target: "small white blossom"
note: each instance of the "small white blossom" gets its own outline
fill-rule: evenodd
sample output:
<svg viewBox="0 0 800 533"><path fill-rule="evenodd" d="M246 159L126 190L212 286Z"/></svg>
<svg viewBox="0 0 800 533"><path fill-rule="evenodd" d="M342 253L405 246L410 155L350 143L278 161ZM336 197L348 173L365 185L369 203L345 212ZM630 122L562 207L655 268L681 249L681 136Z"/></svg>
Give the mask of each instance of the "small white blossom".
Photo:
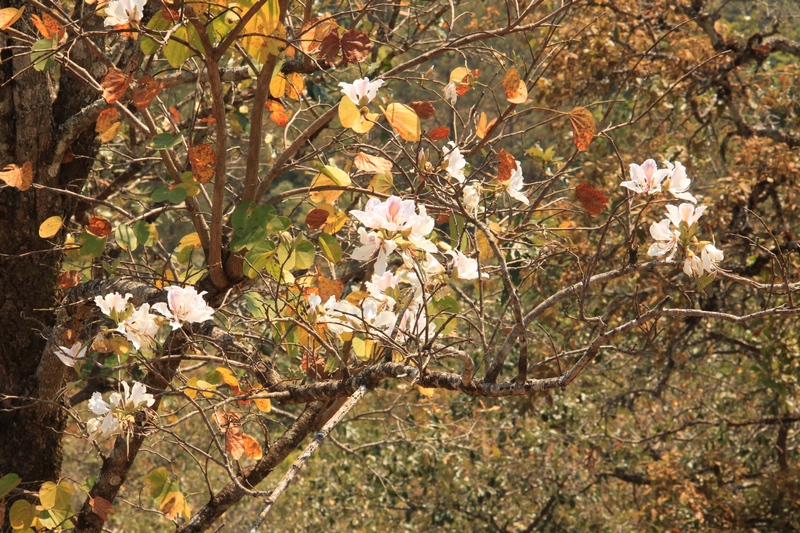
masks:
<svg viewBox="0 0 800 533"><path fill-rule="evenodd" d="M94 300L96 304L100 309L102 313L115 320L125 312L128 300L132 298L132 294L126 293L124 297L115 291L104 296L96 296Z"/></svg>
<svg viewBox="0 0 800 533"><path fill-rule="evenodd" d="M669 192L677 198L694 203L697 203L697 199L691 194L688 191L691 184L691 180L687 176L685 167L680 162L676 162L674 167L669 161L665 163L671 172L670 177Z"/></svg>
<svg viewBox="0 0 800 533"><path fill-rule="evenodd" d="M650 227L650 234L656 242L651 245L648 251L648 255L654 257L661 256L670 253L666 260L672 260L677 250L677 246L680 235L679 230L670 230L670 219L665 219L657 223L652 223Z"/></svg>
<svg viewBox="0 0 800 533"><path fill-rule="evenodd" d="M695 253L690 252L684 262L683 270L686 275L692 277L698 277L702 275L703 271L703 264L701 258L694 254Z"/></svg>
<svg viewBox="0 0 800 533"><path fill-rule="evenodd" d="M666 206L668 219L678 228L683 221L690 227L697 222L707 208L707 206L696 207L690 203L682 203L677 207L671 204Z"/></svg>
<svg viewBox="0 0 800 533"><path fill-rule="evenodd" d="M449 175L456 179L459 183L463 183L466 179L463 169L466 165L466 161L460 151L460 149L453 141L449 141L447 146L443 148L443 166ZM444 164L446 162L446 167Z"/></svg>
<svg viewBox="0 0 800 533"><path fill-rule="evenodd" d="M156 315L150 314L150 305L145 303L133 312L132 315L119 324L117 331L125 335L128 341L138 350L144 347L148 349L152 348L154 343L154 338L160 326L159 319ZM163 305L163 303L153 305Z"/></svg>
<svg viewBox="0 0 800 533"><path fill-rule="evenodd" d="M102 396L100 392L94 392L88 403L88 407L94 414L99 415L104 415L111 411L111 405L103 400Z"/></svg>
<svg viewBox="0 0 800 533"><path fill-rule="evenodd" d="M621 186L625 187L638 194L654 194L661 191L661 184L671 173L670 169L658 169L657 165L653 159L647 159L641 166L637 164L630 164L630 170L631 180L622 182Z"/></svg>
<svg viewBox="0 0 800 533"><path fill-rule="evenodd" d="M203 298L205 291L198 294L194 287L180 287L175 285L171 285L166 288L168 295L168 304L160 303L153 304L153 309L169 319L173 330L181 328L184 323L201 323L209 320L213 318L214 310L207 304Z"/></svg>
<svg viewBox="0 0 800 533"><path fill-rule="evenodd" d="M524 185L523 180L522 168L520 161L516 161L516 167L510 179L500 183L505 187L508 194L513 198L529 206L529 201L525 194L521 192Z"/></svg>
<svg viewBox="0 0 800 533"><path fill-rule="evenodd" d="M456 278L464 280L479 279L478 265L478 261L468 257L459 251L449 250L446 254L451 256L454 260L453 268L453 272ZM485 272L480 277L486 278L490 277Z"/></svg>
<svg viewBox="0 0 800 533"><path fill-rule="evenodd" d="M449 101L451 105L455 105L457 101L458 95L457 90L457 86L455 82L449 82L445 87L443 92L445 100Z"/></svg>
<svg viewBox="0 0 800 533"><path fill-rule="evenodd" d="M480 208L481 194L478 188L471 185L466 185L463 190L463 196L462 201L467 212L469 214L474 217L478 214Z"/></svg>
<svg viewBox="0 0 800 533"><path fill-rule="evenodd" d="M127 412L133 412L145 406L149 407L153 405L155 401L154 396L146 392L146 387L143 383L137 382L134 383L132 388L129 388L127 382L123 381L122 384L124 391L124 396L120 403L120 407Z"/></svg>
<svg viewBox="0 0 800 533"><path fill-rule="evenodd" d="M377 96L377 91L385 84L384 80L378 80L370 82L368 77L356 80L352 84L340 81L339 85L343 94L349 98L355 105L366 105L370 102Z"/></svg>
<svg viewBox="0 0 800 533"><path fill-rule="evenodd" d="M104 22L104 27L113 27L128 24L134 25L140 23L144 7L148 0L113 0L106 6L106 18Z"/></svg>
<svg viewBox="0 0 800 533"><path fill-rule="evenodd" d="M394 308L396 301L394 297L389 295L387 291L396 296L398 291L398 287L401 280L401 276L393 273L391 271L387 271L381 275L373 274L371 281L366 282L367 291L375 301L383 303L385 302L389 308Z"/></svg>
<svg viewBox="0 0 800 533"><path fill-rule="evenodd" d="M93 441L96 440L98 436L102 435L108 437L120 433L121 428L118 420L110 410L108 413L103 416L94 418L87 422L87 431L89 434L89 439Z"/></svg>
<svg viewBox="0 0 800 533"><path fill-rule="evenodd" d="M55 354L66 366L73 367L76 361L85 357L89 346L83 346L80 342L76 342L73 346L69 348L62 346L58 346L55 351Z"/></svg>
<svg viewBox="0 0 800 533"><path fill-rule="evenodd" d="M724 252L718 249L712 244L706 244L701 251L701 258L704 270L710 273L716 271L718 267L718 263L724 259Z"/></svg>
<svg viewBox="0 0 800 533"><path fill-rule="evenodd" d="M362 227L358 228L361 246L354 250L350 256L357 261L366 261L372 258L377 250L378 253L374 269L377 274L381 275L385 272L388 265L388 255L392 253L397 247L396 241L382 238L377 232L368 232Z"/></svg>

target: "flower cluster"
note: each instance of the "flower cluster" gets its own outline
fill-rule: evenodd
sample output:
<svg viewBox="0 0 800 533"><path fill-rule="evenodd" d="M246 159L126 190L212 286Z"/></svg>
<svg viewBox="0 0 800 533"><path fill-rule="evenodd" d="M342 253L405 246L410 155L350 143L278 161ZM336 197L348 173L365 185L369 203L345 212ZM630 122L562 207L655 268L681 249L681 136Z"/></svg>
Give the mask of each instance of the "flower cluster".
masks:
<svg viewBox="0 0 800 533"><path fill-rule="evenodd" d="M131 389L127 383L123 381L122 385L124 390L123 394L115 392L110 395L108 401L103 400L101 393L95 391L88 403L89 409L98 416L86 422L90 440L95 440L100 436L108 437L117 434L124 433L133 421L133 414L144 407L149 407L153 405L155 400L152 394L147 393L145 385L136 381Z"/></svg>
<svg viewBox="0 0 800 533"><path fill-rule="evenodd" d="M675 197L685 201L677 206L670 204L666 205L665 219L652 223L649 230L654 241L648 249L648 255L652 257L666 256L666 260L672 260L680 248L684 251L683 264L683 272L690 277L702 278L707 275L703 282L710 282L725 254L708 241L700 241L695 237L698 230L698 221L708 206L695 206L697 200L689 191L692 182L687 176L685 168L679 161L674 164L665 162L666 168L659 169L655 161L649 158L642 165L630 164L630 180L622 182L622 186L638 194L653 195L660 192L665 188Z"/></svg>

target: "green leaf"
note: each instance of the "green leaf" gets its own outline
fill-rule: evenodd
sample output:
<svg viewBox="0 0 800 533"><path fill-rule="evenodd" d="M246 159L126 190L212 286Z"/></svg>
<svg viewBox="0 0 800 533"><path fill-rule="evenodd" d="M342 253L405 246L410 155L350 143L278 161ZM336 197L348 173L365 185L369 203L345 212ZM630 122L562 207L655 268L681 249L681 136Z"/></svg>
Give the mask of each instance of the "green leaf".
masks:
<svg viewBox="0 0 800 533"><path fill-rule="evenodd" d="M278 233L287 230L291 227L291 220L286 217L274 217L267 224L266 228L269 233Z"/></svg>
<svg viewBox="0 0 800 533"><path fill-rule="evenodd" d="M151 195L152 200L155 202L163 202L168 200L171 190L169 187L163 186L155 189Z"/></svg>
<svg viewBox="0 0 800 533"><path fill-rule="evenodd" d="M103 252L106 242L106 237L101 238L93 235L84 230L79 237L80 251L82 258L91 259L99 257Z"/></svg>
<svg viewBox="0 0 800 533"><path fill-rule="evenodd" d="M313 265L316 257L316 250L312 242L301 238L296 241L294 250L295 260L295 267L298 269L307 269Z"/></svg>
<svg viewBox="0 0 800 533"><path fill-rule="evenodd" d="M135 251L138 247L139 243L135 230L130 226L123 224L117 228L115 235L115 239L118 245L125 250Z"/></svg>
<svg viewBox="0 0 800 533"><path fill-rule="evenodd" d="M178 187L170 192L168 199L171 203L175 204L179 204L183 202L187 197L187 191L183 188Z"/></svg>
<svg viewBox="0 0 800 533"><path fill-rule="evenodd" d="M163 493L169 478L169 474L165 467L160 467L150 472L146 477L144 482L147 490L151 497L156 498L160 496Z"/></svg>
<svg viewBox="0 0 800 533"><path fill-rule="evenodd" d="M337 185L344 187L348 187L352 184L349 174L336 167L322 164L317 162L315 166L321 174L325 175Z"/></svg>
<svg viewBox="0 0 800 533"><path fill-rule="evenodd" d="M184 42L188 42L195 50L199 51L203 50L199 35L193 26L184 25L175 30L167 44L164 48L164 56L173 68L177 68L196 53L195 51L176 40L179 39Z"/></svg>
<svg viewBox="0 0 800 533"><path fill-rule="evenodd" d="M174 136L168 132L155 135L149 146L154 149L158 150L169 149L181 143L183 139L183 133Z"/></svg>
<svg viewBox="0 0 800 533"><path fill-rule="evenodd" d="M57 43L52 39L40 39L31 46L31 51L30 58L34 69L38 71L42 71L52 66L54 61L53 56Z"/></svg>
<svg viewBox="0 0 800 533"><path fill-rule="evenodd" d="M267 263L275 253L276 248L274 243L268 240L264 240L257 243L250 249L246 255L245 274L252 279L256 277L261 270L265 268Z"/></svg>
<svg viewBox="0 0 800 533"><path fill-rule="evenodd" d="M20 478L17 474L11 473L0 478L0 499L6 495L17 486L18 486L20 482Z"/></svg>
<svg viewBox="0 0 800 533"><path fill-rule="evenodd" d="M275 209L271 206L267 205L255 207L254 202L244 202L235 209L231 219L234 230L234 236L231 242L231 247L235 252L245 248L251 249L264 240L266 236L266 231L267 221L275 217L276 213Z"/></svg>
<svg viewBox="0 0 800 533"><path fill-rule="evenodd" d="M329 260L335 263L339 262L343 256L343 252L339 241L331 235L325 233L321 233L318 238L319 245L324 256Z"/></svg>
<svg viewBox="0 0 800 533"><path fill-rule="evenodd" d="M35 507L25 500L16 500L9 510L9 521L13 529L24 529L28 528L32 525L36 512Z"/></svg>
<svg viewBox="0 0 800 533"><path fill-rule="evenodd" d="M158 11L149 21L146 27L153 30L160 31L165 31L173 27L174 22L169 20L164 19L162 12ZM150 55L156 52L161 45L149 37L143 36L140 45L142 52L146 55Z"/></svg>
<svg viewBox="0 0 800 533"><path fill-rule="evenodd" d="M70 486L67 482L61 482L57 485L52 482L44 482L39 491L39 496L42 507L46 510L55 509L64 509L69 506L72 494L72 490Z"/></svg>
<svg viewBox="0 0 800 533"><path fill-rule="evenodd" d="M253 318L258 319L262 319L266 318L266 307L265 302L262 296L255 292L251 292L245 295L245 301L247 310L248 310Z"/></svg>
<svg viewBox="0 0 800 533"><path fill-rule="evenodd" d="M158 239L158 232L154 224L150 224L143 220L139 220L132 226L137 239L143 246L154 246Z"/></svg>
<svg viewBox="0 0 800 533"><path fill-rule="evenodd" d="M37 517L42 526L50 530L52 530L64 525L69 517L71 517L74 513L72 507L68 504L63 508L54 508L41 512Z"/></svg>
<svg viewBox="0 0 800 533"><path fill-rule="evenodd" d="M246 234L246 230L249 218L257 206L254 201L242 201L233 211L231 218L231 223L234 236L242 237Z"/></svg>

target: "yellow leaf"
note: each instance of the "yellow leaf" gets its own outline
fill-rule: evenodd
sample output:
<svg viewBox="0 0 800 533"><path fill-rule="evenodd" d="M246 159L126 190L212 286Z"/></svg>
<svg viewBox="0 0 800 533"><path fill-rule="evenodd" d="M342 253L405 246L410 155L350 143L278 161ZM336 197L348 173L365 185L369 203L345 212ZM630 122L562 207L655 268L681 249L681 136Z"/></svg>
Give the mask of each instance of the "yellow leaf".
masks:
<svg viewBox="0 0 800 533"><path fill-rule="evenodd" d="M316 175L311 184L310 199L316 203L320 203L333 204L344 191L342 190L332 190L316 191L313 189L328 186L335 186L348 187L352 184L349 174L333 166L326 165L319 168L323 171Z"/></svg>
<svg viewBox="0 0 800 533"><path fill-rule="evenodd" d="M458 67L451 72L450 76L449 81L455 83L460 83L471 71L465 67Z"/></svg>
<svg viewBox="0 0 800 533"><path fill-rule="evenodd" d="M272 97L278 99L283 97L286 91L287 79L283 74L278 74L273 76L270 85L270 93Z"/></svg>
<svg viewBox="0 0 800 533"><path fill-rule="evenodd" d="M262 412L266 413L270 412L272 408L271 404L271 400L268 398L260 398L258 399L254 399L257 408Z"/></svg>
<svg viewBox="0 0 800 533"><path fill-rule="evenodd" d="M50 238L56 235L60 230L63 224L63 220L62 217L56 215L48 218L40 225L39 230L39 236L44 239Z"/></svg>
<svg viewBox="0 0 800 533"><path fill-rule="evenodd" d="M338 109L340 121L343 127L351 129L357 133L366 133L373 127L375 122L378 117L376 113L362 113L360 109L351 101L349 97L343 96Z"/></svg>
<svg viewBox="0 0 800 533"><path fill-rule="evenodd" d="M397 103L391 103L385 109L381 108L388 122L403 139L410 142L415 142L420 139L421 131L421 125L419 117L411 108L403 104Z"/></svg>
<svg viewBox="0 0 800 533"><path fill-rule="evenodd" d="M0 30L6 30L16 22L21 16L25 10L25 6L18 9L12 7L0 9Z"/></svg>
<svg viewBox="0 0 800 533"><path fill-rule="evenodd" d="M434 394L435 390L434 388L427 388L417 385L418 392L422 395L427 397L428 398L432 398Z"/></svg>
<svg viewBox="0 0 800 533"><path fill-rule="evenodd" d="M0 173L0 179L9 186L16 188L21 191L24 191L30 188L33 182L33 172L31 163L27 161L20 167L14 164L11 164L5 167Z"/></svg>
<svg viewBox="0 0 800 533"><path fill-rule="evenodd" d="M393 190L393 175L389 172L381 172L374 175L369 184L368 189L375 192L386 194Z"/></svg>
<svg viewBox="0 0 800 533"><path fill-rule="evenodd" d="M359 152L354 159L355 166L360 170L366 172L372 172L376 173L383 172L390 172L394 166L392 162L382 157L369 155L362 152Z"/></svg>
<svg viewBox="0 0 800 533"><path fill-rule="evenodd" d="M179 242L178 249L180 250L188 246L192 246L195 248L200 248L201 242L199 236L196 232L185 235Z"/></svg>
<svg viewBox="0 0 800 533"><path fill-rule="evenodd" d="M305 83L303 78L300 74L296 73L291 73L286 77L287 83L286 89L287 91L287 96L292 99L299 100L305 88Z"/></svg>
<svg viewBox="0 0 800 533"><path fill-rule="evenodd" d="M254 438L247 434L242 434L242 438L244 450L244 452L248 457L252 459L257 460L261 459L263 455L262 449L260 445Z"/></svg>
<svg viewBox="0 0 800 533"><path fill-rule="evenodd" d="M239 382L230 369L223 367L217 367L216 370L222 377L222 381L227 385L233 389L239 389Z"/></svg>
<svg viewBox="0 0 800 533"><path fill-rule="evenodd" d="M328 234L332 235L338 232L345 224L349 218L344 212L330 214L326 223L325 227L323 231Z"/></svg>
<svg viewBox="0 0 800 533"><path fill-rule="evenodd" d="M184 495L180 492L170 492L163 497L159 505L160 508L167 518L172 519L176 518L180 513L185 517L190 516L189 509L185 501Z"/></svg>
<svg viewBox="0 0 800 533"><path fill-rule="evenodd" d="M482 112L479 118L478 123L476 127L476 134L479 138L484 139L488 133L491 128L493 127L497 120L497 118L492 119L490 122L487 122L487 118L486 113Z"/></svg>
<svg viewBox="0 0 800 533"><path fill-rule="evenodd" d="M280 13L278 0L268 0L249 21L245 26L243 34L247 36L242 39L242 47L251 57L260 63L265 63L270 51L270 41L269 37L279 25L279 15ZM239 0L238 5L242 10L242 16L253 7L254 0Z"/></svg>
<svg viewBox="0 0 800 533"><path fill-rule="evenodd" d="M113 124L96 138L103 143L109 142L115 138L119 132L121 128L122 122L117 122Z"/></svg>

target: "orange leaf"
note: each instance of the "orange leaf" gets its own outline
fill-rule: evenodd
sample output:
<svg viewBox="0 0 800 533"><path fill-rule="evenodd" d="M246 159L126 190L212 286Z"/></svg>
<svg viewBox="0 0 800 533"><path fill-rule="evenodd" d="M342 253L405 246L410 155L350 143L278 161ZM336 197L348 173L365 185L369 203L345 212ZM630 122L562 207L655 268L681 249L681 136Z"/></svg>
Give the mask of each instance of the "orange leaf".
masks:
<svg viewBox="0 0 800 533"><path fill-rule="evenodd" d="M111 231L111 225L109 221L101 217L91 217L88 226L85 226L86 230L93 235L97 237L104 237L108 235Z"/></svg>
<svg viewBox="0 0 800 533"><path fill-rule="evenodd" d="M435 110L431 101L413 101L408 104L416 113L423 120L431 118L435 115Z"/></svg>
<svg viewBox="0 0 800 533"><path fill-rule="evenodd" d="M4 181L9 186L19 189L20 191L24 191L31 187L33 180L33 173L31 163L27 160L21 168L14 164L10 164L4 168L4 171L0 171L0 180Z"/></svg>
<svg viewBox="0 0 800 533"><path fill-rule="evenodd" d="M568 115L573 134L573 143L579 151L583 151L587 150L595 134L595 122L594 117L590 111L583 107L575 107Z"/></svg>
<svg viewBox="0 0 800 533"><path fill-rule="evenodd" d="M98 117L95 128L95 131L99 133L103 133L112 127L118 120L119 114L117 108L107 108L102 111Z"/></svg>
<svg viewBox="0 0 800 533"><path fill-rule="evenodd" d="M375 173L386 172L390 172L393 167L393 163L385 158L374 156L360 152L355 156L354 161L356 168L364 172L371 172Z"/></svg>
<svg viewBox="0 0 800 533"><path fill-rule="evenodd" d="M300 99L305 88L305 82L303 77L298 73L289 73L286 77L286 95L290 98L296 100Z"/></svg>
<svg viewBox="0 0 800 533"><path fill-rule="evenodd" d="M216 158L213 148L207 144L203 143L192 147L188 150L190 164L192 168L192 173L195 180L200 183L207 183L213 180L215 174Z"/></svg>
<svg viewBox="0 0 800 533"><path fill-rule="evenodd" d="M586 183L576 186L576 195L586 212L592 215L597 215L601 213L604 207L607 202L607 198L599 191Z"/></svg>
<svg viewBox="0 0 800 533"><path fill-rule="evenodd" d="M97 515L103 520L106 521L108 520L108 516L114 514L115 512L110 502L103 498L98 496L93 498L91 496L89 500L92 511Z"/></svg>
<svg viewBox="0 0 800 533"><path fill-rule="evenodd" d="M110 104L116 103L125 93L128 87L133 79L133 75L127 76L119 69L115 67L110 67L102 79L101 86L103 89L103 98Z"/></svg>
<svg viewBox="0 0 800 533"><path fill-rule="evenodd" d="M122 122L115 122L105 131L99 135L98 135L97 139L103 143L108 142L114 139L119 132L121 128Z"/></svg>
<svg viewBox="0 0 800 533"><path fill-rule="evenodd" d="M254 438L247 434L242 434L242 440L244 453L251 459L258 460L262 458L263 454L262 448L258 442Z"/></svg>
<svg viewBox="0 0 800 533"><path fill-rule="evenodd" d="M41 18L35 14L31 16L32 21L41 34L46 39L51 39L56 36L59 40L63 36L65 32L64 28L60 25L56 19L47 13L43 13Z"/></svg>
<svg viewBox="0 0 800 533"><path fill-rule="evenodd" d="M480 139L484 139L489 133L493 127L497 120L497 118L492 119L491 121L487 123L487 118L486 113L482 112L479 118L478 124L476 126L476 134Z"/></svg>
<svg viewBox="0 0 800 533"><path fill-rule="evenodd" d="M311 209L306 218L306 222L307 226L311 229L318 229L322 227L326 224L329 214L327 210L319 208Z"/></svg>
<svg viewBox="0 0 800 533"><path fill-rule="evenodd" d="M170 114L170 116L173 122L178 123L181 121L181 115L178 109L174 107L169 107L168 110Z"/></svg>
<svg viewBox="0 0 800 533"><path fill-rule="evenodd" d="M503 85L506 97L510 100L516 97L518 92L519 84L521 80L519 73L516 67L511 67L504 76Z"/></svg>
<svg viewBox="0 0 800 533"><path fill-rule="evenodd" d="M464 96L472 87L470 80L470 75L468 74L457 84L456 88L456 92L459 97Z"/></svg>
<svg viewBox="0 0 800 533"><path fill-rule="evenodd" d="M369 54L371 46L371 42L368 36L359 30L352 29L345 32L341 38L341 46L345 67L349 63L356 64L365 60Z"/></svg>
<svg viewBox="0 0 800 533"><path fill-rule="evenodd" d="M394 102L388 105L385 109L381 108L387 120L394 130L405 140L411 142L415 142L419 140L421 131L420 119L413 109L403 104Z"/></svg>
<svg viewBox="0 0 800 533"><path fill-rule="evenodd" d="M205 117L207 118L203 118L198 122L205 123L212 123L210 124L216 123L216 119L212 117Z"/></svg>
<svg viewBox="0 0 800 533"><path fill-rule="evenodd" d="M330 279L318 273L317 280L318 295L324 303L332 296L335 296L338 300L343 293L344 287L343 281L339 279L335 280Z"/></svg>
<svg viewBox="0 0 800 533"><path fill-rule="evenodd" d="M498 152L499 167L498 172L498 181L502 182L507 181L510 179L514 171L517 167L516 161L513 155L506 151L500 148Z"/></svg>
<svg viewBox="0 0 800 533"><path fill-rule="evenodd" d="M81 275L79 271L75 270L71 270L62 273L58 278L57 283L63 288L70 288L76 286L80 283L81 279Z"/></svg>
<svg viewBox="0 0 800 533"><path fill-rule="evenodd" d="M289 118L284 110L279 111L275 111L270 114L270 120L278 126L282 128L286 127L289 122Z"/></svg>
<svg viewBox="0 0 800 533"><path fill-rule="evenodd" d="M277 100L269 99L265 103L265 109L271 112L281 111L285 111L285 107Z"/></svg>
<svg viewBox="0 0 800 533"><path fill-rule="evenodd" d="M152 77L150 76L143 76L137 80L133 92L133 101L137 108L141 110L148 107L154 98L158 95L161 90L161 83Z"/></svg>
<svg viewBox="0 0 800 533"><path fill-rule="evenodd" d="M449 137L450 133L450 129L445 126L438 126L431 131L428 135L433 142Z"/></svg>

